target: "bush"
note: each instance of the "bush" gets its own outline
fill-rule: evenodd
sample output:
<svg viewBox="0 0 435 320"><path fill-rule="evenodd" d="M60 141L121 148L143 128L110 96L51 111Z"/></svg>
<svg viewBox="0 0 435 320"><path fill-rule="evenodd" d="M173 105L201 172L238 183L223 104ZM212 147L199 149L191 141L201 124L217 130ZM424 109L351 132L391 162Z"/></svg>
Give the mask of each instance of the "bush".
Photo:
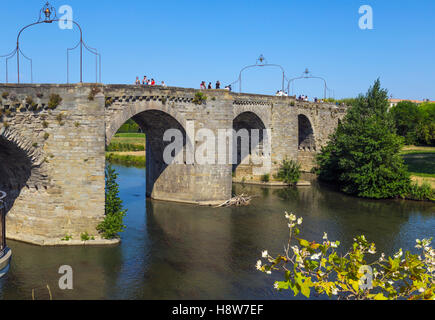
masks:
<svg viewBox="0 0 435 320"><path fill-rule="evenodd" d="M352 107L350 107L345 117L331 136L330 140L317 157L318 174L321 180L336 184L343 192L361 197L381 199L398 197L406 194L410 181L409 175L400 153L403 146L403 139L395 134L395 127L391 114L387 112L389 104L387 91L381 88L379 79L377 80L364 97L360 95Z"/></svg>
<svg viewBox="0 0 435 320"><path fill-rule="evenodd" d="M62 101L62 98L57 94L51 94L49 98L48 104L48 108L52 110L59 106Z"/></svg>
<svg viewBox="0 0 435 320"><path fill-rule="evenodd" d="M297 162L292 160L288 160L287 159L283 160L279 170L276 176L276 179L284 182L288 184L296 184L298 181L300 177L301 173L300 169L301 165Z"/></svg>
<svg viewBox="0 0 435 320"><path fill-rule="evenodd" d="M65 235L61 240L62 241L69 241L73 238L72 235L66 234Z"/></svg>
<svg viewBox="0 0 435 320"><path fill-rule="evenodd" d="M97 227L97 229L102 235L105 239L112 239L118 237L120 232L124 231L125 227L123 223L123 219L126 214L127 210L123 210L122 201L119 196L119 189L118 185L116 181L117 177L117 174L110 164L106 168L105 174L106 178L105 205L105 218Z"/></svg>
<svg viewBox="0 0 435 320"><path fill-rule="evenodd" d="M269 174L265 174L261 177L261 181L264 182L269 182L270 180L270 176Z"/></svg>
<svg viewBox="0 0 435 320"><path fill-rule="evenodd" d="M194 97L192 101L195 104L200 105L206 102L207 98L207 96L202 92L196 92Z"/></svg>
<svg viewBox="0 0 435 320"><path fill-rule="evenodd" d="M83 232L85 233L81 233L80 237L82 241L85 241L94 240L94 237L92 237L87 233L89 232Z"/></svg>
<svg viewBox="0 0 435 320"><path fill-rule="evenodd" d="M429 200L434 200L435 202L435 192L428 183L424 183L421 185L416 184L418 183L411 183L409 187L406 196L407 199L414 200L422 201Z"/></svg>

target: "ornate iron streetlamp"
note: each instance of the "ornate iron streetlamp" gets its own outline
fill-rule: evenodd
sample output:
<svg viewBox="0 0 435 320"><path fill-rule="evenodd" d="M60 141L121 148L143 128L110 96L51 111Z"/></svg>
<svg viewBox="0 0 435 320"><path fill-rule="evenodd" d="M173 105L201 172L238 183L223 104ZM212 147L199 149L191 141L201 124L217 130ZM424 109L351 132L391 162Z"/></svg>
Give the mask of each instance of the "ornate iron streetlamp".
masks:
<svg viewBox="0 0 435 320"><path fill-rule="evenodd" d="M326 99L327 84L325 79L321 77L311 75L311 72L306 68L302 76L298 77L288 80L288 83L287 90L290 95L290 86L295 80L302 79L311 79L309 78L315 79L319 79L323 80L324 84L324 99Z"/></svg>
<svg viewBox="0 0 435 320"><path fill-rule="evenodd" d="M231 86L239 82L239 91L241 94L242 90L242 73L247 69L257 67L277 67L281 69L282 73L282 91L284 91L284 85L286 77L284 68L280 65L276 64L268 64L267 61L262 54L261 54L257 60L255 65L249 65L245 67L240 70L238 79L229 85L231 85Z"/></svg>
<svg viewBox="0 0 435 320"><path fill-rule="evenodd" d="M99 80L101 83L101 56L96 49L88 47L83 40L83 33L81 27L76 21L62 18L58 20L56 11L54 7L53 7L47 2L44 6L40 11L39 18L37 22L29 24L21 29L18 34L16 48L10 53L6 55L0 56L0 58L6 58L6 83L8 83L8 61L16 55L17 55L17 79L20 84L20 55L30 61L31 69L31 81L33 84L33 64L32 59L26 56L22 51L20 47L20 37L24 30L32 26L33 26L45 23L49 23L50 24L54 22L65 21L70 22L77 26L79 30L80 34L80 40L78 44L73 48L67 49L67 83L69 83L69 51L74 49L80 46L80 83L84 82L83 81L83 48L84 48L96 56L96 82L98 82L98 71L99 73Z"/></svg>
<svg viewBox="0 0 435 320"><path fill-rule="evenodd" d="M6 225L5 221L6 211L4 200L7 196L5 192L0 191L0 278L5 275L9 268L9 265L12 253L10 249L6 245Z"/></svg>

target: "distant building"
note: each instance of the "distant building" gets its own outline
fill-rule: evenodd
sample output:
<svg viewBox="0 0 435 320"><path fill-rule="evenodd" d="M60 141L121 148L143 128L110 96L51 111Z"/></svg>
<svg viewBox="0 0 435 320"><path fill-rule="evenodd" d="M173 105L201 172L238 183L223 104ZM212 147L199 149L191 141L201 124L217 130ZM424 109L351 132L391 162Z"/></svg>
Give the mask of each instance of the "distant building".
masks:
<svg viewBox="0 0 435 320"><path fill-rule="evenodd" d="M435 103L435 101L431 101L428 99L421 100L403 99L389 99L390 107L390 108L395 106L400 102L405 101L409 101L417 104L421 104L425 102Z"/></svg>

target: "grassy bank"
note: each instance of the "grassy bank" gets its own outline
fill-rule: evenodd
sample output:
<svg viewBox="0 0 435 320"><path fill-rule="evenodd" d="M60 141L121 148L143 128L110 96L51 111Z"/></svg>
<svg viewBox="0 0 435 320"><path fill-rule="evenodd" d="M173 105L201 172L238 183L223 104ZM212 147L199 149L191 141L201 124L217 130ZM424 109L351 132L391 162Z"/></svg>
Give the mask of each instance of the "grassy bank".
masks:
<svg viewBox="0 0 435 320"><path fill-rule="evenodd" d="M145 153L143 152L106 152L106 160L112 164L116 164L123 165L129 167L133 167L144 168L146 164L146 160Z"/></svg>
<svg viewBox="0 0 435 320"><path fill-rule="evenodd" d="M114 151L124 151L122 150L114 150L116 149L115 145L131 145L132 147L141 148L141 150L145 150L145 146L146 142L145 138L145 134L141 133L117 133L112 139L111 144L112 145L108 147ZM132 151L134 150L129 150Z"/></svg>
<svg viewBox="0 0 435 320"><path fill-rule="evenodd" d="M145 167L146 163L145 152L145 134L141 133L117 133L113 138L110 145L106 148L106 160L113 164L118 164L126 166L132 166L141 168Z"/></svg>
<svg viewBox="0 0 435 320"><path fill-rule="evenodd" d="M406 165L408 166L408 170L411 174L411 179L416 182L420 185L426 183L430 185L435 190L435 147L425 147L409 146L405 146L402 152L403 157Z"/></svg>

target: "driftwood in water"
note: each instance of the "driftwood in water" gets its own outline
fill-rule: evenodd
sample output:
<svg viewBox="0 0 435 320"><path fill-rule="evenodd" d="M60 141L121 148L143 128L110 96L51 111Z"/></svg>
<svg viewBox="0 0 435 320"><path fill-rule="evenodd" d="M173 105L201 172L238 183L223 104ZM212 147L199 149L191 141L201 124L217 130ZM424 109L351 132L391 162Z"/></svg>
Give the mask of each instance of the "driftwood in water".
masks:
<svg viewBox="0 0 435 320"><path fill-rule="evenodd" d="M220 207L239 206L245 206L249 205L252 198L253 197L243 194L242 194L232 198L217 206L216 207L216 208Z"/></svg>

